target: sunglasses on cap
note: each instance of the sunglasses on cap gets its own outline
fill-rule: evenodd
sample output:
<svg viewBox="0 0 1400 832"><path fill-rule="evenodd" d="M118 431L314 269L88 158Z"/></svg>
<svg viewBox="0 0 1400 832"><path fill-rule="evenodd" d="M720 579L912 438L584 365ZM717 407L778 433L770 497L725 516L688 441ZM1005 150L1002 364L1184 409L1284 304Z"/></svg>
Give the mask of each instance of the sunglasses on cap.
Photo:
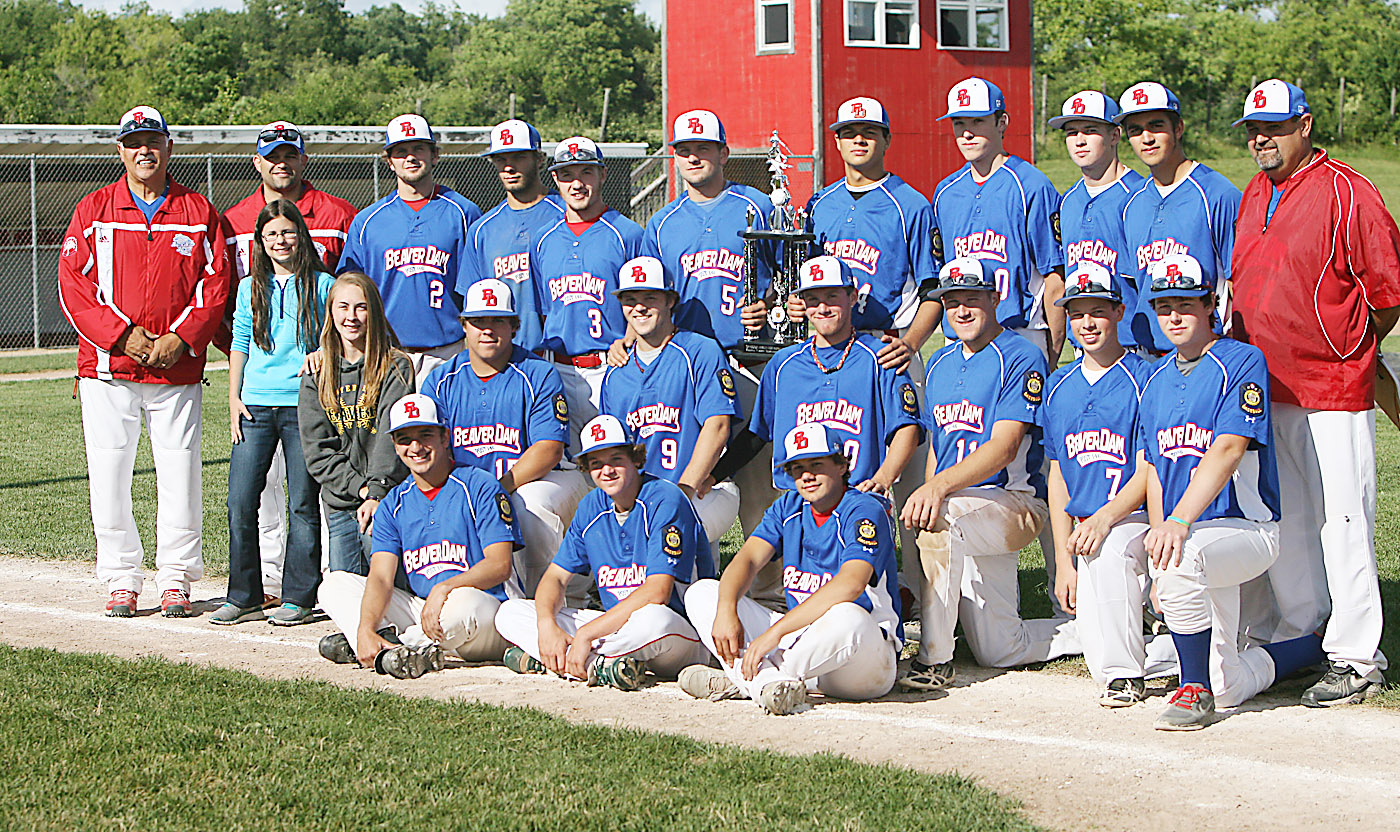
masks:
<svg viewBox="0 0 1400 832"><path fill-rule="evenodd" d="M972 288L986 288L986 282L984 277L973 272L966 272L958 268L950 269L941 282L941 288L965 287Z"/></svg>
<svg viewBox="0 0 1400 832"><path fill-rule="evenodd" d="M165 133L167 128L158 120L143 116L128 121L122 124L119 130L122 133L128 133L142 131L151 131Z"/></svg>
<svg viewBox="0 0 1400 832"><path fill-rule="evenodd" d="M1189 275L1182 274L1179 268L1174 264L1168 266L1165 275L1153 279L1150 288L1154 291L1162 291L1170 289L1210 291L1211 287Z"/></svg>
<svg viewBox="0 0 1400 832"><path fill-rule="evenodd" d="M585 147L567 148L555 153L554 160L554 165L562 165L583 162L600 162L597 152L590 148Z"/></svg>
<svg viewBox="0 0 1400 832"><path fill-rule="evenodd" d="M1076 283L1065 287L1063 297L1067 299L1083 294L1118 294L1110 287L1096 283L1086 278Z"/></svg>
<svg viewBox="0 0 1400 832"><path fill-rule="evenodd" d="M265 130L259 133L258 138L259 142L265 143L280 140L295 142L301 141L302 137L301 133L297 130L293 128L282 127Z"/></svg>

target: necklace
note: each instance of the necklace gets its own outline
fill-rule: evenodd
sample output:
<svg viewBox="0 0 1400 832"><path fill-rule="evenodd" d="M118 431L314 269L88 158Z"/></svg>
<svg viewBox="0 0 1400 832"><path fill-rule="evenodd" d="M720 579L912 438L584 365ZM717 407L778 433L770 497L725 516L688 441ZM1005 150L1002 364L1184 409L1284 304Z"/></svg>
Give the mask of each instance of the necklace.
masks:
<svg viewBox="0 0 1400 832"><path fill-rule="evenodd" d="M856 339L854 333L848 341L836 366L829 369L823 364L818 356L815 341L815 335L811 340L810 345L813 359L819 369L825 374L829 374L840 370L850 353Z"/></svg>

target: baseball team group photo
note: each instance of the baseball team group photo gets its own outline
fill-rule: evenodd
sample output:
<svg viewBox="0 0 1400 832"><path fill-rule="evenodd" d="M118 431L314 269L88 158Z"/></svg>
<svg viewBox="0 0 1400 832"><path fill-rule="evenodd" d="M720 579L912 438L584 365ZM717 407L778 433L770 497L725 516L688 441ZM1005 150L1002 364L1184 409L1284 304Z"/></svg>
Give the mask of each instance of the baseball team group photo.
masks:
<svg viewBox="0 0 1400 832"><path fill-rule="evenodd" d="M170 102L139 99L102 127L118 178L63 206L67 227L55 238L57 307L76 337L76 370L0 377L14 471L5 485L30 540L0 562L0 700L11 698L14 763L73 707L85 724L100 724L106 770L155 711L174 727L157 766L117 790L176 807L199 795L162 796L191 766L255 772L265 759L274 805L296 805L294 747L314 782L353 778L420 752L515 771L524 752L546 782L562 775L548 750L596 743L605 771L588 776L624 788L654 765L708 772L698 798L713 813L679 828L729 828L748 815L725 816L747 783L771 781L756 818L802 797L822 776L786 768L740 745L800 755L781 765L850 766L824 776L846 781L811 807L784 811L822 829L860 801L858 828L887 828L907 797L938 819L930 828L1037 829L990 786L1032 806L1032 816L1063 828L1123 828L1144 817L1208 827L1212 801L1235 799L1204 786L1195 816L1128 810L1125 796L1057 814L1022 775L942 782L960 746L1026 755L1047 784L1053 753L1099 760L1066 776L1119 784L1125 767L1178 772L1143 784L1143 805L1189 799L1183 769L1273 779L1273 807L1310 829L1326 803L1354 795L1362 817L1382 811L1396 773L1366 756L1400 733L1387 685L1398 529L1388 519L1400 448L1400 393L1383 345L1400 318L1399 192L1337 153L1298 78L1262 77L1233 106L1226 164L1196 158L1189 97L1150 77L1122 89L1085 89L1018 111L1029 97L980 74L929 83L933 123L915 128L896 101L857 93L826 111L817 103L813 151L790 150L786 128L737 146L725 122L753 120L716 99L669 100L656 184L669 202L640 211L636 179L603 127L553 134L513 108L489 127L472 160L493 176L470 188L448 171L447 127L411 110L373 129L384 196L351 202L316 175L318 144L334 132L277 118L241 150L258 183L231 205L215 205L210 184L175 177L182 126L167 119ZM16 829L92 823L126 810L54 817L25 785L15 811ZM956 153L946 170L897 170L890 151L904 142ZM533 806L532 775L453 789ZM349 828L394 822L389 793L326 823ZM583 811L580 828L651 828L652 820L609 816L601 803ZM81 552L48 551L45 535L66 521L88 541ZM946 756L919 761L912 738L942 737ZM362 747L366 755L317 774L321 758ZM893 38L898 13L884 1L878 37ZM1312 753L1306 762L1266 752L1270 742ZM720 743L673 749L670 731ZM1013 151L1032 132L1044 137L1031 158ZM556 727L534 725L536 707L565 717ZM219 738L189 732L207 711ZM1289 782L1325 782L1310 799Z"/></svg>

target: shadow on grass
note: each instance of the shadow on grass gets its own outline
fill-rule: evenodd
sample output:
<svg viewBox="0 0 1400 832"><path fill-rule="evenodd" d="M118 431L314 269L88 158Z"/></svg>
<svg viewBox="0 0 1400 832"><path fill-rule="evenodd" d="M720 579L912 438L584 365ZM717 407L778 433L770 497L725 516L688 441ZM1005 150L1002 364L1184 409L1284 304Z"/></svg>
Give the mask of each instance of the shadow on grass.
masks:
<svg viewBox="0 0 1400 832"><path fill-rule="evenodd" d="M0 483L0 490L20 488L25 488L75 482L85 482L89 478L85 470L82 474L78 474L66 476L4 483ZM229 457L206 459L201 462L202 467L228 465L231 461ZM156 474L153 466L134 469L132 476L136 477Z"/></svg>

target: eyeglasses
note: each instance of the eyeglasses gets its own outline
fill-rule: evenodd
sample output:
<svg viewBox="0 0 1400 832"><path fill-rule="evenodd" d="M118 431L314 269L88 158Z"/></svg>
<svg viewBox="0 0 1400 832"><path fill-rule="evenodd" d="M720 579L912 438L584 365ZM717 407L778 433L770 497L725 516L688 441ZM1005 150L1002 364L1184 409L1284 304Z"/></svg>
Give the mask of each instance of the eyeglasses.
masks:
<svg viewBox="0 0 1400 832"><path fill-rule="evenodd" d="M589 148L577 147L558 150L554 156L554 163L558 165L581 162L600 162L597 151Z"/></svg>
<svg viewBox="0 0 1400 832"><path fill-rule="evenodd" d="M302 136L298 130L291 128L272 128L274 129L264 130L258 136L259 143L266 143L278 140L284 140L294 142L301 142Z"/></svg>
<svg viewBox="0 0 1400 832"><path fill-rule="evenodd" d="M299 233L297 229L288 229L280 231L269 231L261 233L261 239L266 242L274 242L280 239L293 239L297 238Z"/></svg>
<svg viewBox="0 0 1400 832"><path fill-rule="evenodd" d="M158 120L143 116L141 118L133 119L122 124L119 129L120 133L129 133L139 131L155 131L163 134L167 131L164 124Z"/></svg>

